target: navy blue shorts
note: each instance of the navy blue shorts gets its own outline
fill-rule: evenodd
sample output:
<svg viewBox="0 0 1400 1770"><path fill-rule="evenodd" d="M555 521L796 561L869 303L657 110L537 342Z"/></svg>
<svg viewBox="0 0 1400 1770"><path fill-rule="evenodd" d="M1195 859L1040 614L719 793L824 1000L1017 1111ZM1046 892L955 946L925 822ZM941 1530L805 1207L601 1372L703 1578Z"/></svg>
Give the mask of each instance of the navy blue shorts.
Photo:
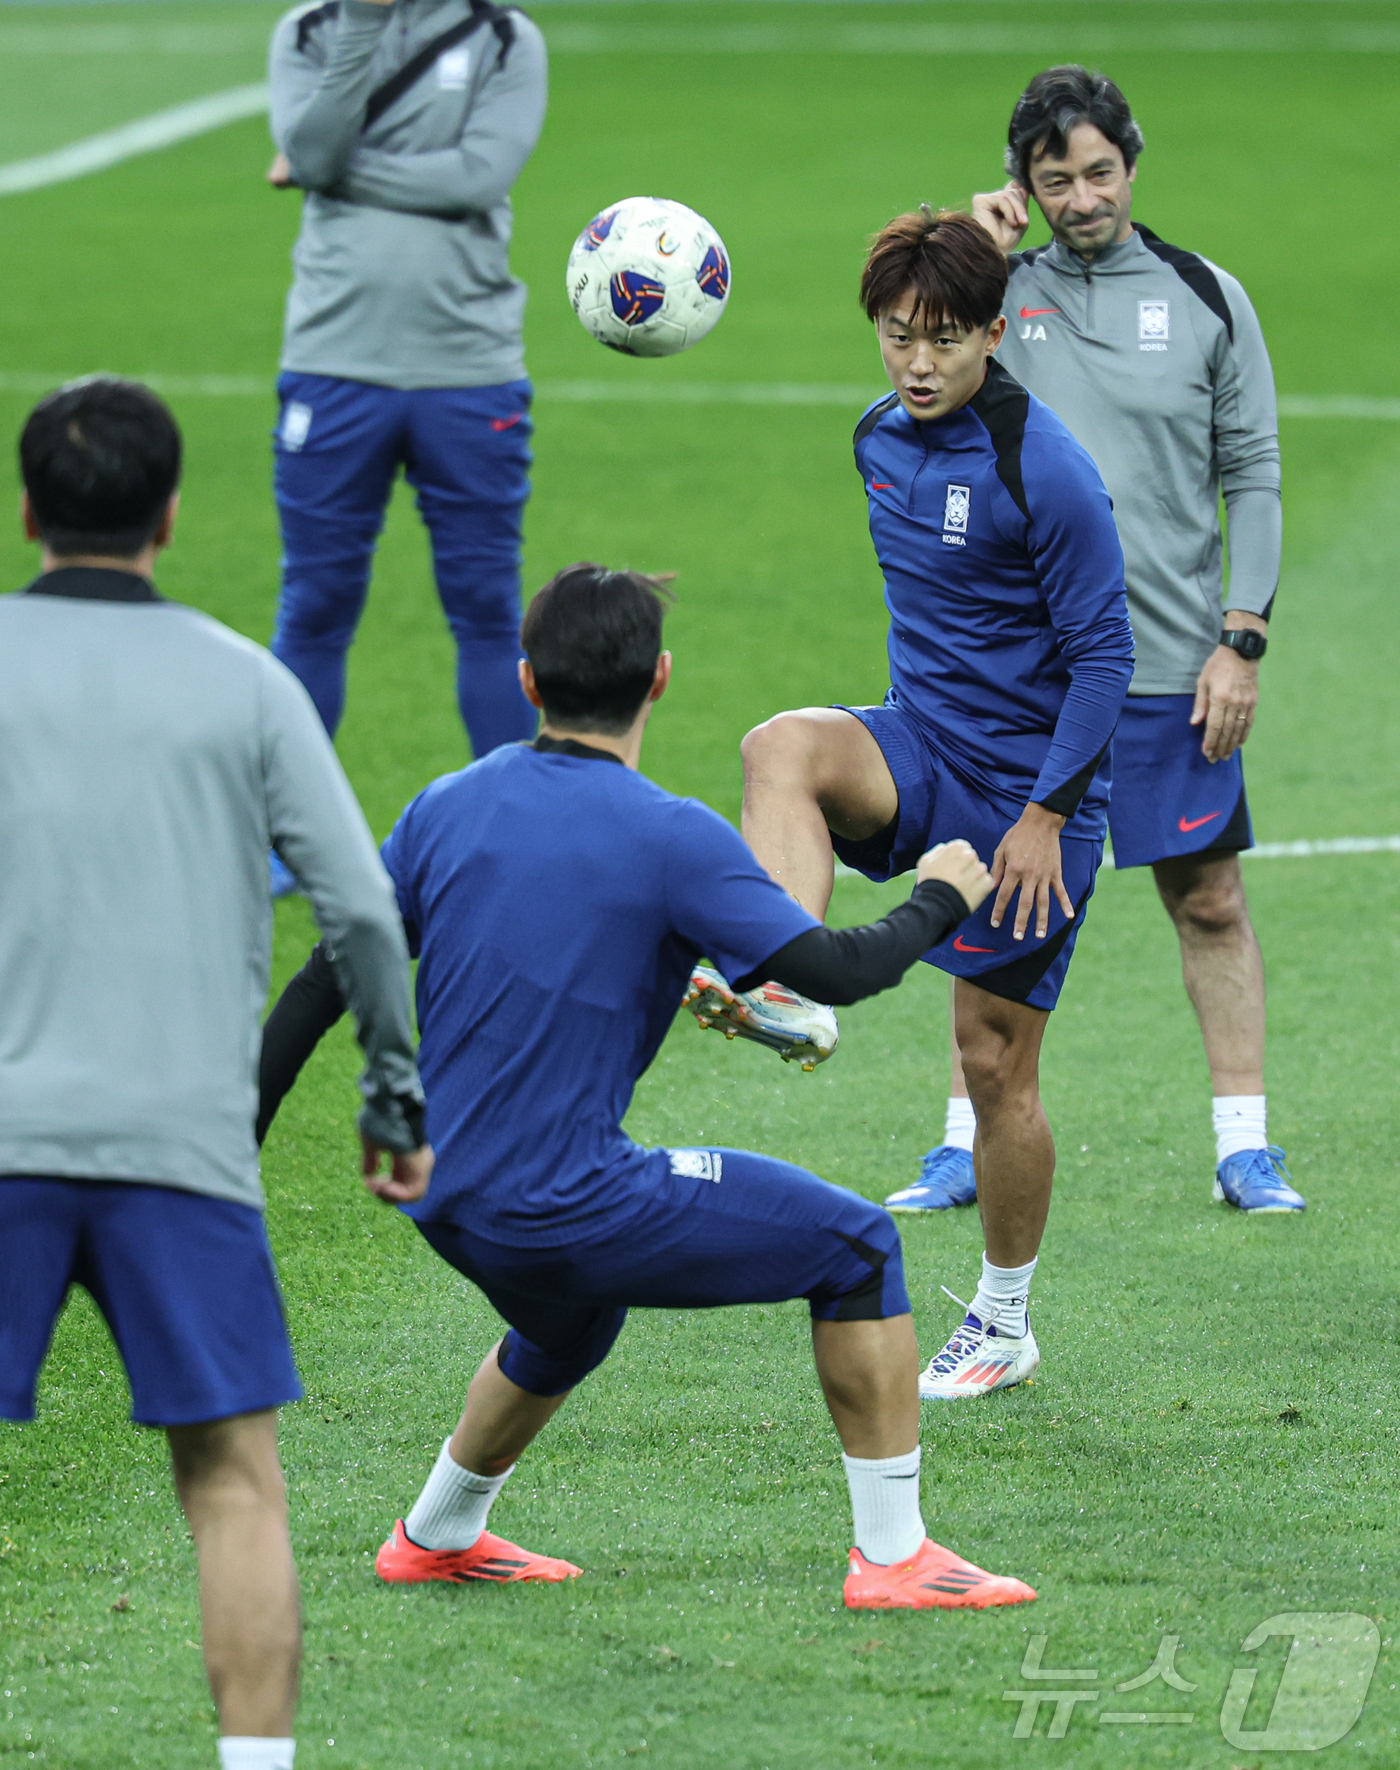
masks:
<svg viewBox="0 0 1400 1770"><path fill-rule="evenodd" d="M1254 845L1240 750L1227 760L1210 763L1201 752L1204 727L1190 725L1193 695L1128 696L1119 718L1112 751L1113 788L1108 814L1115 869L1135 867L1192 854L1237 852Z"/></svg>
<svg viewBox="0 0 1400 1770"><path fill-rule="evenodd" d="M94 1297L123 1359L132 1392L132 1417L138 1424L166 1427L200 1423L271 1408L302 1398L262 1213L255 1208L161 1185L0 1175L0 1418L21 1421L34 1418L37 1377L70 1285L79 1284Z"/></svg>
<svg viewBox="0 0 1400 1770"><path fill-rule="evenodd" d="M530 1393L553 1397L573 1387L603 1362L623 1327L629 1308L698 1309L806 1298L814 1320L884 1319L910 1312L898 1230L886 1210L795 1165L746 1151L705 1148L654 1152L668 1161L655 1184L630 1190L615 1225L607 1233L559 1244L524 1247L498 1243L453 1222L422 1220L417 1226L434 1250L475 1284L510 1327L498 1359L507 1378Z"/></svg>
<svg viewBox="0 0 1400 1770"><path fill-rule="evenodd" d="M928 746L912 719L900 707L844 707L865 725L879 745L897 789L899 810L893 823L874 837L857 843L832 835L833 847L840 861L881 883L913 869L929 847L957 838L967 839L987 866L1014 820L963 781ZM1013 938L1015 896L998 929L991 928L994 893L945 940L922 956L924 961L995 995L1047 1011L1056 1006L1103 853L1101 840L1061 837L1061 860L1065 890L1076 907L1076 917L1068 920L1052 895L1046 937L1038 940L1032 923L1019 943Z"/></svg>

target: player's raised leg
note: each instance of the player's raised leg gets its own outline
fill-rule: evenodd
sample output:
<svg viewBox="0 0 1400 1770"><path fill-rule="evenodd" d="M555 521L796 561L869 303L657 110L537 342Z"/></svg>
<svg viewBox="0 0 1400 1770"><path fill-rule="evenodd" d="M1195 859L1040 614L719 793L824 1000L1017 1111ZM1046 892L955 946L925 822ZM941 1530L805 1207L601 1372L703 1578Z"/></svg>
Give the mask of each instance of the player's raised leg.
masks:
<svg viewBox="0 0 1400 1770"><path fill-rule="evenodd" d="M884 755L864 723L842 708L816 707L781 713L749 732L741 745L744 779L741 830L758 860L781 886L818 919L824 918L834 883L833 833L858 842L874 837L899 815L899 794Z"/></svg>
<svg viewBox="0 0 1400 1770"><path fill-rule="evenodd" d="M291 1737L300 1659L300 1613L297 1581L288 1531L286 1496L277 1450L276 1414L266 1411L168 1430L175 1487L196 1543L199 1562L204 1660L219 1716L223 1769L291 1770Z"/></svg>
<svg viewBox="0 0 1400 1770"><path fill-rule="evenodd" d="M758 859L796 901L818 918L825 916L834 880L833 833L861 841L877 835L898 816L898 792L881 751L859 720L840 708L812 708L779 714L748 734L741 747L744 771L743 831ZM809 1071L830 1056L838 1043L839 1031L831 1008L770 980L741 992L708 966L696 967L685 1001L702 1026L759 1042Z"/></svg>

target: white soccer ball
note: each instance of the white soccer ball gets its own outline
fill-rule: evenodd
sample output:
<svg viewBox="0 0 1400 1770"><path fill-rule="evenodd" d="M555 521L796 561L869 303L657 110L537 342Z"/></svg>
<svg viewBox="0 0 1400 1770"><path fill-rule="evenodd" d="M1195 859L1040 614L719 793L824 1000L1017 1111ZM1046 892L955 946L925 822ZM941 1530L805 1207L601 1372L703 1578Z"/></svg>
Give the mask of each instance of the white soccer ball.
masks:
<svg viewBox="0 0 1400 1770"><path fill-rule="evenodd" d="M578 237L569 257L566 276L567 295L583 327L598 341L623 353L646 357L668 356L689 348L711 331L724 311L730 288L730 260L720 236L702 216L678 202L637 196L612 205L595 217Z"/></svg>

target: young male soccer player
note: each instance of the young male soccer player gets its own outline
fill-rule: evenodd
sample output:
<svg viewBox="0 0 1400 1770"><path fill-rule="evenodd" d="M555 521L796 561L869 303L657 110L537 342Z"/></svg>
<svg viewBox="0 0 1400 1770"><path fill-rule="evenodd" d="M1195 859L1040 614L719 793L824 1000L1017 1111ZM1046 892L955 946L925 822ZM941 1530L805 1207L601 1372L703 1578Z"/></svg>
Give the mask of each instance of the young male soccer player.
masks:
<svg viewBox="0 0 1400 1770"><path fill-rule="evenodd" d="M280 151L268 179L306 190L283 347L275 483L283 543L283 582L272 649L304 682L332 734L342 713L346 655L365 600L372 557L394 476L404 466L431 537L438 591L458 648L458 703L475 755L533 734L535 719L516 682L522 514L528 494L531 389L523 357L524 287L509 273L510 191L538 139L546 104L546 56L541 33L524 14L477 0L331 0L291 11L275 29L270 60L272 130Z"/></svg>
<svg viewBox="0 0 1400 1770"><path fill-rule="evenodd" d="M816 916L827 910L835 855L877 880L905 872L924 849L953 831L965 833L992 868L996 897L925 956L954 975L957 1036L978 1121L977 1166L985 1244L982 1277L964 1321L920 1379L924 1397L971 1397L1024 1380L1040 1362L1026 1304L1048 1209L1055 1151L1038 1093L1038 1055L1100 862L1108 788L1108 749L1133 662L1120 551L1107 495L1094 465L1063 424L998 365L1007 261L971 216L924 211L894 218L875 239L860 290L895 391L866 411L855 431L855 458L867 486L871 531L886 584L891 690L880 708L813 708L777 715L744 740L744 833L770 873Z"/></svg>
<svg viewBox="0 0 1400 1770"><path fill-rule="evenodd" d="M1003 362L1063 419L1103 470L1123 546L1137 666L1114 738L1110 826L1116 867L1148 866L1179 935L1185 984L1199 1021L1212 1080L1217 1198L1248 1212L1300 1211L1305 1207L1267 1133L1264 1076L1265 996L1262 963L1245 896L1238 853L1253 844L1240 755L1255 718L1258 675L1279 575L1281 517L1276 405L1271 366L1257 318L1238 280L1197 255L1166 243L1130 218L1141 133L1120 90L1103 76L1069 65L1037 74L1016 105L1009 132L1006 188L973 198L973 211L1004 249L1011 252L1027 229L1029 192L1055 235L1052 245L1012 256ZM928 1153L920 1183L886 1202L901 1210L970 1202L976 1191L970 1155L974 1117L957 1067L956 1044L946 1143ZM1230 584L1222 590L1221 499L1229 532Z"/></svg>
<svg viewBox="0 0 1400 1770"><path fill-rule="evenodd" d="M897 1229L883 1209L785 1162L733 1148L642 1149L619 1128L634 1089L674 1018L695 959L708 953L733 979L770 979L844 1003L889 987L991 889L986 870L965 843L952 842L919 860L914 895L876 925L827 931L769 879L733 828L703 805L665 793L637 772L644 727L671 674L656 586L638 575L579 565L562 573L532 601L523 626L525 692L545 712L541 736L437 781L409 805L383 849L419 967L420 1056L437 1163L430 1186L383 1180L380 1196L404 1204L430 1245L481 1289L509 1326L473 1378L462 1415L416 1504L379 1551L377 1570L386 1581L565 1579L581 1571L488 1533L488 1510L521 1454L577 1384L606 1358L631 1307L687 1308L808 1298L818 1372L844 1451L856 1527L844 1597L850 1607L986 1607L1035 1597L1019 1580L991 1576L926 1539L919 1503L918 1362ZM342 1004L320 949L267 1023L263 1115L267 1121L311 1045Z"/></svg>
<svg viewBox="0 0 1400 1770"><path fill-rule="evenodd" d="M88 1289L110 1328L129 1376L135 1420L167 1431L177 1490L198 1548L205 1659L219 1715L222 1770L292 1770L291 1727L300 1653L298 1602L273 1410L300 1395L262 1215L253 1125L256 1063L271 944L265 856L273 843L300 877L334 950L366 1051L364 1133L374 1148L393 1147L400 1178L426 1173L401 918L363 818L304 690L270 655L202 614L159 597L150 576L175 522L181 443L171 414L148 390L131 383L101 378L59 389L30 414L20 442L26 532L42 546L42 574L22 593L0 598L0 1370L0 1419L32 1419L38 1371L70 1284Z"/></svg>

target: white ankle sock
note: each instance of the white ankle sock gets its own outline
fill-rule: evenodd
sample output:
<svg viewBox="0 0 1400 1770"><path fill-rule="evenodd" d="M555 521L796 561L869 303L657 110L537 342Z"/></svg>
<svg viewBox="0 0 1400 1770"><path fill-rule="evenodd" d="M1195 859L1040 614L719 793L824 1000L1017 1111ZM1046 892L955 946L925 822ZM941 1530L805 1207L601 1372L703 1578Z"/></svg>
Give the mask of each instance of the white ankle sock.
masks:
<svg viewBox="0 0 1400 1770"><path fill-rule="evenodd" d="M972 1152L977 1123L975 1112L969 1098L950 1096L947 1103L943 1143Z"/></svg>
<svg viewBox="0 0 1400 1770"><path fill-rule="evenodd" d="M981 1279L970 1307L972 1313L983 1323L994 1322L998 1334L1014 1337L1023 1337L1027 1331L1028 1323L1026 1308L1031 1283L1038 1257L1019 1267L1003 1269L992 1265L984 1254Z"/></svg>
<svg viewBox="0 0 1400 1770"><path fill-rule="evenodd" d="M1212 1104L1213 1129L1216 1135L1217 1166L1233 1155L1249 1149L1263 1149L1267 1147L1266 1113L1266 1095L1214 1097Z"/></svg>
<svg viewBox="0 0 1400 1770"><path fill-rule="evenodd" d="M450 1440L445 1442L435 1465L419 1497L404 1522L408 1536L417 1546L431 1550L463 1550L473 1546L484 1530L491 1505L515 1466L496 1477L481 1476L459 1466L450 1455Z"/></svg>
<svg viewBox="0 0 1400 1770"><path fill-rule="evenodd" d="M853 1509L855 1545L866 1560L885 1567L911 1558L921 1546L926 1534L921 1514L919 1489L920 1447L907 1454L883 1459L861 1459L842 1454Z"/></svg>
<svg viewBox="0 0 1400 1770"><path fill-rule="evenodd" d="M293 1770L295 1751L295 1740L291 1738L275 1738L255 1736L224 1736L217 1741L221 1770Z"/></svg>

